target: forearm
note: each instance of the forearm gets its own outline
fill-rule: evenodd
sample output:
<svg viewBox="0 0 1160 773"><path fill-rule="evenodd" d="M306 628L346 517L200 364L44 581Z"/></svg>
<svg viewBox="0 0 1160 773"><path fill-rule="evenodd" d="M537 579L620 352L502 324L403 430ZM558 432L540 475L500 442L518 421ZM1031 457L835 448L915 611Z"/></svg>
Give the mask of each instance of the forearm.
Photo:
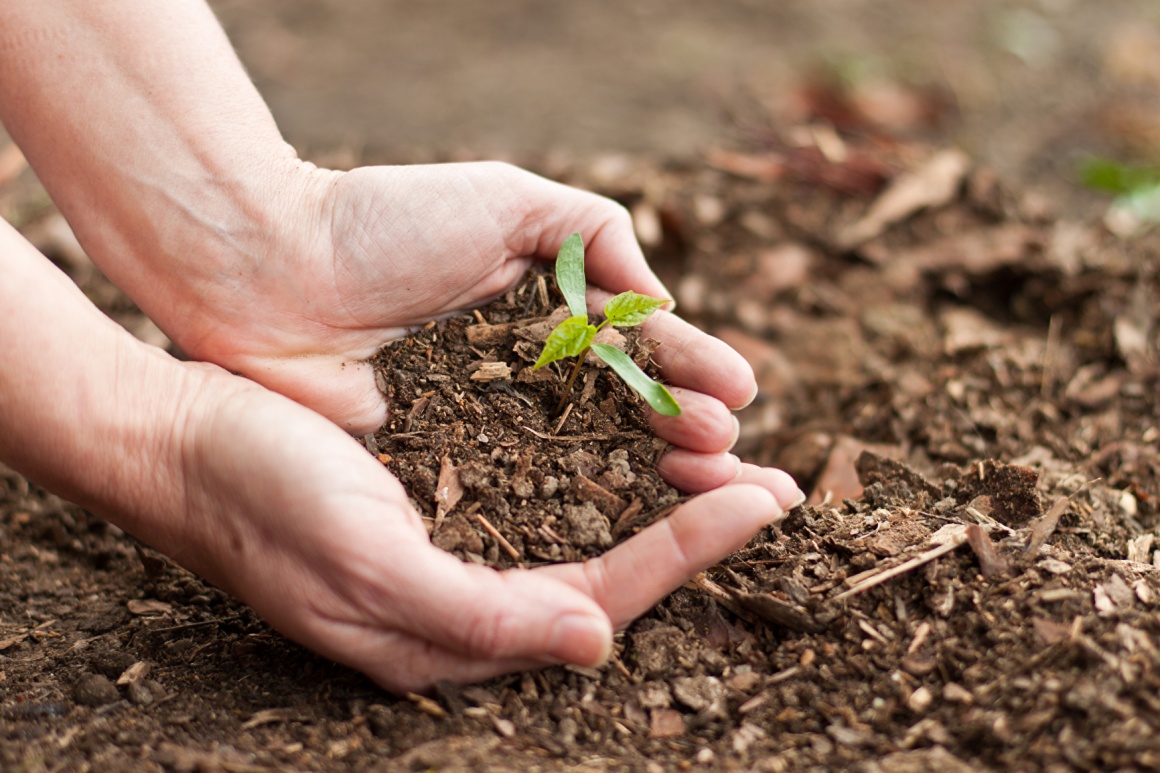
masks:
<svg viewBox="0 0 1160 773"><path fill-rule="evenodd" d="M297 176L295 153L282 140L269 111L247 77L209 8L200 0L117 0L95 3L85 0L7 0L0 4L0 117L23 150L89 253L102 269L150 312L191 303L196 294L167 298L159 277L180 267L192 284L228 282L239 261L263 260L256 245L268 240L285 212L284 180Z"/></svg>
<svg viewBox="0 0 1160 773"><path fill-rule="evenodd" d="M172 528L181 516L182 489L180 453L173 427L180 427L188 405L183 366L161 351L139 343L95 309L77 288L5 223L0 221L0 338L3 364L0 368L0 459L52 490L117 521L132 532L151 531L164 542L166 520ZM147 525L142 518L156 518Z"/></svg>

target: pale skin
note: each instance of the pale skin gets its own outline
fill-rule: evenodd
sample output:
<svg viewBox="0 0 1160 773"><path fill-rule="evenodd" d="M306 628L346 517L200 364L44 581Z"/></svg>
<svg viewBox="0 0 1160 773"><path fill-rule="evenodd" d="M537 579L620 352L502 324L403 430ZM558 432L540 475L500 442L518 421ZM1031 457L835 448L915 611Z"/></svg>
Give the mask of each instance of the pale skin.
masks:
<svg viewBox="0 0 1160 773"><path fill-rule="evenodd" d="M199 0L6 0L0 6L0 118L19 144L91 257L195 362L181 362L132 338L97 311L62 274L6 224L0 225L0 460L114 522L246 602L280 631L327 656L361 670L390 690L423 690L437 680L467 681L563 661L594 666L609 657L611 636L692 575L735 550L803 497L791 478L781 471L741 464L729 452L738 431L732 413L756 394L752 372L736 352L665 311L652 316L644 332L663 343L654 356L685 411L679 418L652 416L653 429L675 447L660 463L661 475L681 489L700 494L668 517L597 560L526 571L497 572L461 562L435 548L400 484L350 437L379 428L391 409L377 391L366 358L410 326L480 304L513 284L533 261L552 258L566 235L578 230L587 242L588 280L608 293L628 290L669 297L640 253L624 210L605 199L496 163L322 170L301 161L285 142L208 8Z"/></svg>

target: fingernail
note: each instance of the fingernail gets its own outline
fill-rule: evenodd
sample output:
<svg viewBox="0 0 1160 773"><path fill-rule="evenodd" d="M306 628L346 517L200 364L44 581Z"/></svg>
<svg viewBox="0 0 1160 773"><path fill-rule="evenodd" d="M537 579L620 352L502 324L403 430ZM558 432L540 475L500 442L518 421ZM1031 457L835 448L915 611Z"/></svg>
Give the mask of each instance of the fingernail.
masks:
<svg viewBox="0 0 1160 773"><path fill-rule="evenodd" d="M743 471L740 459L734 454L728 452L725 456L731 459L735 467L735 470L734 481L741 476Z"/></svg>
<svg viewBox="0 0 1160 773"><path fill-rule="evenodd" d="M741 404L737 406L735 410L741 410L751 405L758 395L760 390L758 385L755 382L749 395Z"/></svg>
<svg viewBox="0 0 1160 773"><path fill-rule="evenodd" d="M734 427L731 440L729 444L729 448L732 448L737 442L739 438L741 429L740 421L737 416L730 414L733 421Z"/></svg>
<svg viewBox="0 0 1160 773"><path fill-rule="evenodd" d="M550 657L565 662L592 667L602 665L610 656L612 631L609 621L582 614L570 613L558 618L552 628L548 653Z"/></svg>
<svg viewBox="0 0 1160 773"><path fill-rule="evenodd" d="M788 511L796 508L805 503L807 499L807 495L799 488L797 491L797 495L790 505L785 509Z"/></svg>

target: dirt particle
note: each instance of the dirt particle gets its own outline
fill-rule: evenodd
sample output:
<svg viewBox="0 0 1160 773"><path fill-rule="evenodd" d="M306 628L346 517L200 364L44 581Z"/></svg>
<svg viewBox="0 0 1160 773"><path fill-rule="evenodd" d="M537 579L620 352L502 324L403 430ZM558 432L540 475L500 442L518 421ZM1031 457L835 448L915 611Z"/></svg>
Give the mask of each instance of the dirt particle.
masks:
<svg viewBox="0 0 1160 773"><path fill-rule="evenodd" d="M89 673L82 676L74 686L73 693L74 700L79 704L92 707L98 707L120 700L120 693L112 682L102 674Z"/></svg>
<svg viewBox="0 0 1160 773"><path fill-rule="evenodd" d="M563 519L567 527L567 533L572 543L581 546L609 547L612 543L612 538L608 521L601 513L592 502L585 502L581 505L566 505L563 509Z"/></svg>

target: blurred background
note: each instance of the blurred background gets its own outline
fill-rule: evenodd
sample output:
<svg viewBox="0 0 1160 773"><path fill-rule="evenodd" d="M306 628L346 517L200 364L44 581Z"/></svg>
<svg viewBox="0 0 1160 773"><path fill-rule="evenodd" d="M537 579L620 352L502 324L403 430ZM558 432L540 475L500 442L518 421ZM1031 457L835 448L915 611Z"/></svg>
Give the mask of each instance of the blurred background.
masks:
<svg viewBox="0 0 1160 773"><path fill-rule="evenodd" d="M1150 0L637 0L595 2L424 0L213 0L213 5L289 139L310 155L403 160L499 157L530 164L556 153L582 159L612 153L642 154L667 159L697 156L709 147L747 142L768 128L820 117L844 130L872 126L883 134L931 134L938 142L957 144L1010 179L1046 188L1055 198L1082 204L1075 168L1085 155L1098 153L1127 161L1154 162L1160 154L1160 3Z"/></svg>

